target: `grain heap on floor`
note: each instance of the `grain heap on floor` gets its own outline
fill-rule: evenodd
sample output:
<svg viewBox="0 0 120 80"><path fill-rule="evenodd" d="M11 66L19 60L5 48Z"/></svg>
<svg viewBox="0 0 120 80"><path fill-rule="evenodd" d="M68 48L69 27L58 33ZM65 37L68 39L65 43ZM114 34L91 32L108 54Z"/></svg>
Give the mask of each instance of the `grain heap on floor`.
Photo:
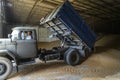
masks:
<svg viewBox="0 0 120 80"><path fill-rule="evenodd" d="M88 59L79 65L73 67L73 66L66 65L63 61L53 61L46 63L42 62L37 60L37 64L28 65L20 66L20 71L17 73L15 73L15 69L12 74L9 78L8 80L120 80L120 35L108 35L106 36L105 36L101 39L96 42L95 49L95 53L91 55ZM48 49L59 44L59 42L52 42L54 43L50 43L50 45L46 43L40 43L39 46L40 44L39 48L42 47L42 48L47 47Z"/></svg>

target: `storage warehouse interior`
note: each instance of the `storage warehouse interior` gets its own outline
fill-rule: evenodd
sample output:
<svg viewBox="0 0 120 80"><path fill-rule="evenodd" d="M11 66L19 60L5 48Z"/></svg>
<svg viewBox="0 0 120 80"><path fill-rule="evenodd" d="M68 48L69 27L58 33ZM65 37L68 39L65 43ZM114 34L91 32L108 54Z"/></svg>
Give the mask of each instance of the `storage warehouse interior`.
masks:
<svg viewBox="0 0 120 80"><path fill-rule="evenodd" d="M75 9L82 17L96 35L97 37L94 48L94 52L83 62L82 62L78 65L74 66L66 65L63 60L57 61L58 60L43 62L45 61L40 61L36 59L37 63L30 64L24 65L19 66L19 70L17 74L14 66L12 73L8 78L7 80L120 80L120 0L68 0L72 5ZM40 25L40 20L47 16L50 13L58 6L67 0L0 0L0 38L8 38L8 33L9 35L12 31L11 29L15 27L34 27L36 30L37 34L38 48L47 49L51 49L52 47L60 45L60 41L58 38L54 37L55 38L50 38L51 32L47 29L44 26Z"/></svg>

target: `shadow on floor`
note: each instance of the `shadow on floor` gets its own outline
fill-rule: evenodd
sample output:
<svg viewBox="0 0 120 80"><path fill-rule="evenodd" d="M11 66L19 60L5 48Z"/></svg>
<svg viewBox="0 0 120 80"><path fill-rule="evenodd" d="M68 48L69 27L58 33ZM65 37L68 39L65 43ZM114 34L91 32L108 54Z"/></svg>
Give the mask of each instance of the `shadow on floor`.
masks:
<svg viewBox="0 0 120 80"><path fill-rule="evenodd" d="M41 63L34 64L28 65L23 65L19 66L19 71L17 74L15 69L14 67L13 72L9 78L12 78L18 76L16 75L22 76L26 75L31 74L38 71L41 72L47 69L50 69L50 71L53 67L54 69L57 68L65 66L65 63L62 61L56 62L58 61L53 61L55 62Z"/></svg>

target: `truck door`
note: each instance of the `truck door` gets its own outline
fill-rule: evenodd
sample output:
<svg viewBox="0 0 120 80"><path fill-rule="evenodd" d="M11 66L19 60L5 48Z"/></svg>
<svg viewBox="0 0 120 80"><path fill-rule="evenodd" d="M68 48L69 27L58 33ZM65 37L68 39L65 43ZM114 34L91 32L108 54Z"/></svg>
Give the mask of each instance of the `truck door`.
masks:
<svg viewBox="0 0 120 80"><path fill-rule="evenodd" d="M18 56L22 59L31 58L35 58L37 55L37 42L36 38L35 31L21 31L19 34L20 39L19 39L15 42L17 42L17 52Z"/></svg>

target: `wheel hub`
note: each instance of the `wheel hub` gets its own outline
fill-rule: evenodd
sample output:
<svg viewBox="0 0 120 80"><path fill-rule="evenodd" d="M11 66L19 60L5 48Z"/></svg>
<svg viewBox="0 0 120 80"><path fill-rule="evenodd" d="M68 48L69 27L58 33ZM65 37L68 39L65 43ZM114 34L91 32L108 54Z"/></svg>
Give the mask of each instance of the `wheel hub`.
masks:
<svg viewBox="0 0 120 80"><path fill-rule="evenodd" d="M71 57L72 62L75 62L77 57L76 55L72 55L72 59Z"/></svg>
<svg viewBox="0 0 120 80"><path fill-rule="evenodd" d="M6 68L5 64L0 63L0 75L4 74L6 70Z"/></svg>

